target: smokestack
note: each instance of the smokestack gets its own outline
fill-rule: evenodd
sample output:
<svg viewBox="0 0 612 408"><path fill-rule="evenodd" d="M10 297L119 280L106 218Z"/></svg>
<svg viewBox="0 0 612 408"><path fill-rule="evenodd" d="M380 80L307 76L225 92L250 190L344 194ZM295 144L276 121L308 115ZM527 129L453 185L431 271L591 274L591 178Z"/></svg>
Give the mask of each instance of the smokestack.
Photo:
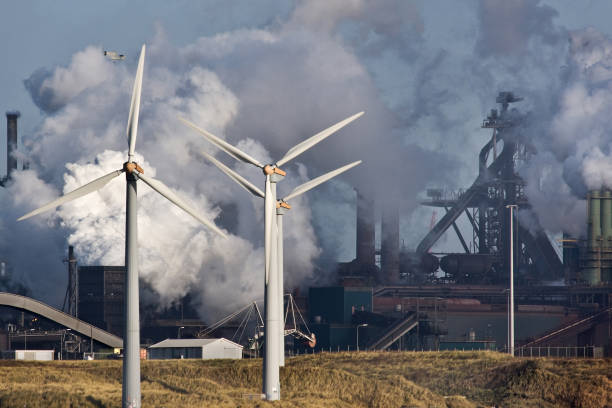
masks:
<svg viewBox="0 0 612 408"><path fill-rule="evenodd" d="M608 248L611 246L612 234L612 192L609 190L604 190L602 195L600 204L601 210L602 239L602 248Z"/></svg>
<svg viewBox="0 0 612 408"><path fill-rule="evenodd" d="M606 189L603 192L600 207L601 205L602 241L601 245L602 249L601 254L601 282L609 282L612 275L612 253L610 253L610 249L612 246L612 191Z"/></svg>
<svg viewBox="0 0 612 408"><path fill-rule="evenodd" d="M588 236L587 247L583 259L580 275L580 280L589 285L598 285L601 281L601 242L602 236L601 213L601 204L610 201L606 199L602 200L602 196L600 190L593 190L588 193L587 198L587 206L588 212L587 216L588 222Z"/></svg>
<svg viewBox="0 0 612 408"><path fill-rule="evenodd" d="M7 120L7 179L11 177L13 171L17 170L17 160L14 155L17 151L17 120L20 116L20 112L16 111L10 111L6 112Z"/></svg>
<svg viewBox="0 0 612 408"><path fill-rule="evenodd" d="M399 257L399 212L398 207L388 203L382 210L381 235L382 235L381 244L381 266L384 279L390 283L399 283L400 278Z"/></svg>
<svg viewBox="0 0 612 408"><path fill-rule="evenodd" d="M599 247L599 241L601 238L601 198L599 190L593 190L588 193L587 202L588 200L588 223L589 223L588 227L589 233L588 235L589 245L591 248L595 248Z"/></svg>
<svg viewBox="0 0 612 408"><path fill-rule="evenodd" d="M375 228L374 205L373 200L366 198L357 191L357 205L356 258L358 263L360 264L375 265Z"/></svg>

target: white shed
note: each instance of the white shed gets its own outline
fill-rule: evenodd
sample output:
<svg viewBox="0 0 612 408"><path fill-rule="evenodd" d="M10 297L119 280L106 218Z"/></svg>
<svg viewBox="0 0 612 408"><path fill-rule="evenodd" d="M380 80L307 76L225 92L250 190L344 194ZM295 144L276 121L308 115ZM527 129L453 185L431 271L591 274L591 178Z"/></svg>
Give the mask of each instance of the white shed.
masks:
<svg viewBox="0 0 612 408"><path fill-rule="evenodd" d="M186 358L209 359L242 359L242 354L243 346L240 345L224 338L216 339L167 339L149 347L148 359L177 359Z"/></svg>
<svg viewBox="0 0 612 408"><path fill-rule="evenodd" d="M54 350L15 350L14 353L15 360L19 360L42 361L49 361L54 360L54 354L55 354Z"/></svg>

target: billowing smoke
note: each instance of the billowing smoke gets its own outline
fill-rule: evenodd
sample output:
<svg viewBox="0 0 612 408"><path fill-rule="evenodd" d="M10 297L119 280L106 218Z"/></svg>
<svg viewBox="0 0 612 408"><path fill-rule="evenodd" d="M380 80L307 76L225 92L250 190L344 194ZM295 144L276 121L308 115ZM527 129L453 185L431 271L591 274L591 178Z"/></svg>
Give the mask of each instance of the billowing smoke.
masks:
<svg viewBox="0 0 612 408"><path fill-rule="evenodd" d="M445 46L432 45L427 25L429 1L417 6L403 0L299 1L288 18L265 27L229 31L195 39L191 44L175 46L160 27L148 43L137 150L144 172L156 176L231 234L229 240L222 240L139 182L139 235L141 275L159 295L159 302L165 306L190 291L202 306L201 315L209 320L263 295L263 203L241 189L199 155L201 149L215 155L257 185L264 184L261 172L218 151L176 118L182 116L238 146L263 162L273 162L299 141L362 109L367 114L284 167L290 175L277 186L280 198L301 182L360 158L365 162L339 180L291 202L293 209L284 217L286 274L288 286L304 284L331 273L330 262L354 249L354 188L376 197L379 203L397 202L403 214L402 231L413 248L427 230L431 213L414 215L419 195L428 186L466 187L477 173L477 152L490 135L478 127L498 91L509 90L527 98L520 109L533 112L526 128L538 152L522 170L534 215L546 229L577 231L584 227L584 190L606 183L609 167L601 164L610 153L605 112L608 107L609 39L592 30L571 33L569 53L566 30L553 23L557 12L536 0L510 2L483 0L464 17L472 23L453 26ZM66 67L38 69L26 82L27 90L46 117L26 144L31 170L19 173L4 196L3 234L12 238L2 248L38 297L59 304L65 274L61 258L66 240L75 246L82 264L123 264L125 184L122 179L113 181L100 192L21 224L13 221L18 216L86 182L121 167L126 155L125 128L138 50L132 49L125 61L114 63L104 58L100 46L90 46L76 53Z"/></svg>
<svg viewBox="0 0 612 408"><path fill-rule="evenodd" d="M556 46L562 38L562 30L554 24L553 19L558 16L558 12L550 6L542 4L540 0L516 0L511 2L500 0L480 0L479 5L479 17L482 32L476 43L476 50L480 56L486 57L493 56L512 59L518 56L525 56L533 46L537 42L541 50L541 45L548 46Z"/></svg>
<svg viewBox="0 0 612 408"><path fill-rule="evenodd" d="M612 40L596 30L590 28L570 33L569 50L563 72L563 84L555 94L557 99L554 113L544 121L547 127L543 132L534 134L537 152L524 171L529 185L527 194L543 226L551 232L567 232L577 236L583 236L586 229L586 214L585 199L588 189L612 188L612 173L611 158L612 138L610 131L612 123L609 113L612 107Z"/></svg>
<svg viewBox="0 0 612 408"><path fill-rule="evenodd" d="M365 110L366 115L285 167L290 176L279 185L279 198L304 181L354 160L363 159L365 163L332 185L345 192L339 196L347 206L336 206L337 199L316 195L318 212L334 207L336 218L354 222L352 185L387 199L402 198L414 208L416 194L425 186L425 178L405 177L423 171L434 174L440 155L406 143L397 135L399 122L383 102L372 77L349 44L337 37L334 26L348 18L340 8L330 14L327 29L319 32L318 9L325 2L300 4L288 22L270 29L239 30L201 38L183 48L172 45L161 28L148 46L137 147L138 161L147 173L165 182L201 212L230 232L229 240L219 238L144 185L139 183L140 276L159 294L160 305L167 305L191 291L202 305L201 316L211 319L263 295L263 201L250 196L197 154L201 149L216 155L259 186L264 182L260 170L234 162L176 119L180 115L235 144L263 162L272 162L301 140L354 113ZM68 66L37 70L25 83L33 99L46 116L34 136L26 142L32 170L21 173L11 185L6 220L11 220L55 197L122 166L126 158L125 128L135 67L136 49L125 62L114 63L104 58L101 47L90 46L74 55ZM74 246L82 264L122 265L124 260L125 186L122 176L100 191L19 225L12 221L9 230L26 231L32 239L23 239L25 251L48 253L52 244L60 255L66 239ZM315 279L315 265L322 251L313 226L312 200L306 195L291 202L293 208L285 218L285 252L287 285L296 286ZM14 254L13 261L24 270L35 296L58 304L60 290L49 291L49 279L61 287L65 273L60 259L33 259L24 264L24 255ZM376 5L357 2L354 17L373 18L373 32L380 36L394 36L394 31ZM326 240L344 239L339 231L329 229L317 233L333 235ZM362 35L369 23L360 21ZM403 2L388 2L398 7Z"/></svg>

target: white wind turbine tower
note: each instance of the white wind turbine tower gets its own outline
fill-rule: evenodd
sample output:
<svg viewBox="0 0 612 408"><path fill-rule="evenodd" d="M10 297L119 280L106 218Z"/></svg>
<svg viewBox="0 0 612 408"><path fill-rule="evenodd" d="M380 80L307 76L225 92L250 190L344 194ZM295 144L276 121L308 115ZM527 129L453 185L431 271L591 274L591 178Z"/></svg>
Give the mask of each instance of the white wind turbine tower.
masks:
<svg viewBox="0 0 612 408"><path fill-rule="evenodd" d="M293 147L279 160L273 164L264 165L246 153L205 130L182 118L180 120L200 133L207 139L221 149L236 159L253 165L262 169L265 176L265 191L263 195L264 200L265 238L265 319L264 329L265 337L265 352L263 368L263 392L267 400L280 400L280 384L279 373L280 359L279 352L282 346L279 342L283 335L280 325L282 318L282 295L277 267L278 261L278 253L276 219L276 183L281 180L286 174L280 167L362 115L365 112L360 112L318 133ZM241 184L255 195L259 195L257 191L252 191L247 184Z"/></svg>
<svg viewBox="0 0 612 408"><path fill-rule="evenodd" d="M284 366L284 318L282 301L284 297L283 280L284 273L283 246L283 222L282 217L291 207L288 201L301 195L323 183L339 175L360 164L362 161L358 160L316 178L308 181L297 187L293 191L283 198L277 201L276 207L277 247L277 269L279 293L280 319L280 335L279 360L280 366ZM243 188L254 195L265 199L265 195L263 191L241 176L236 172L205 152L201 152L204 156Z"/></svg>
<svg viewBox="0 0 612 408"><path fill-rule="evenodd" d="M19 218L19 221L49 210L102 188L113 179L125 172L127 181L126 198L125 266L126 270L124 352L123 366L122 407L137 408L141 406L140 377L140 338L139 315L138 260L137 205L137 181L141 180L170 201L221 236L225 237L225 233L209 221L204 218L182 201L179 197L160 181L144 175L144 171L134 160L134 153L137 134L140 100L145 54L145 45L143 45L140 56L132 95L127 127L128 141L128 159L120 170L116 170L85 185Z"/></svg>

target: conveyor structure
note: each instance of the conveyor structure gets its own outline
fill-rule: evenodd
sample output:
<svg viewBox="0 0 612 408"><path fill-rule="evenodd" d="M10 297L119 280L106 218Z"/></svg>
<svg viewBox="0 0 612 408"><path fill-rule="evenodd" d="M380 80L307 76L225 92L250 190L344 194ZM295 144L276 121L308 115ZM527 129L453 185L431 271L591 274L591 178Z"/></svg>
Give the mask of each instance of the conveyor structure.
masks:
<svg viewBox="0 0 612 408"><path fill-rule="evenodd" d="M6 306L36 314L55 322L80 334L112 348L123 348L123 340L119 337L79 319L72 316L50 306L44 303L31 298L10 293L0 292L0 306Z"/></svg>

